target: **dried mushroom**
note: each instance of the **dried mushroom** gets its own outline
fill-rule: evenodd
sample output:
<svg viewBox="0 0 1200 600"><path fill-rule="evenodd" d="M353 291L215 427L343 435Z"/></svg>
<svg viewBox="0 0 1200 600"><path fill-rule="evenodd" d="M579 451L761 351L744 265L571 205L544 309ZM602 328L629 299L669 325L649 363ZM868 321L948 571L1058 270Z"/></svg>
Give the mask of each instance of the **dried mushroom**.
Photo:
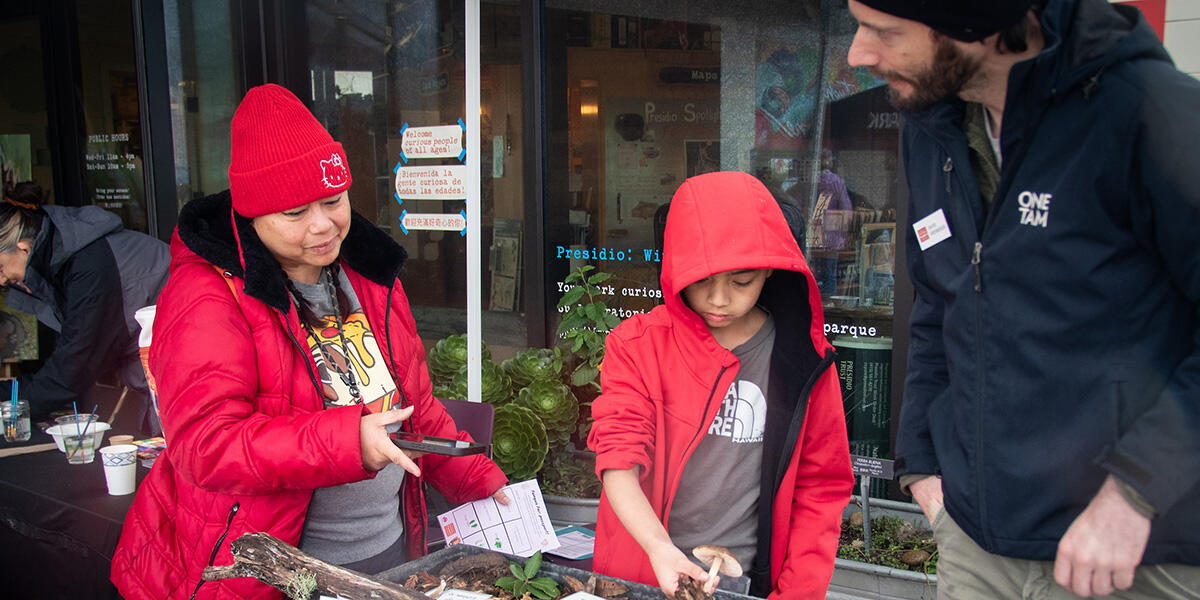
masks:
<svg viewBox="0 0 1200 600"><path fill-rule="evenodd" d="M693 555L705 565L709 567L708 578L703 587L704 591L711 596L715 590L718 573L735 577L743 575L743 570L737 558L725 547L713 545L702 545L693 548Z"/></svg>

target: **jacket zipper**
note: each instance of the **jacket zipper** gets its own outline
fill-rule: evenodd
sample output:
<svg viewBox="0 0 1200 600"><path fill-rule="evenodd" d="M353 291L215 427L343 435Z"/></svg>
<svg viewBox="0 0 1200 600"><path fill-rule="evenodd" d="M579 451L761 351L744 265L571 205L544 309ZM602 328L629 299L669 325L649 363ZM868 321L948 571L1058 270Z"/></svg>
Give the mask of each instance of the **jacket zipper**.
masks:
<svg viewBox="0 0 1200 600"><path fill-rule="evenodd" d="M392 283L389 287L385 307L385 321L384 336L388 349L389 358L392 364L394 370L398 371L394 353L391 342L390 335L390 307L395 286L396 279L393 278ZM400 396L401 403L400 408L405 407L408 403L407 398L400 381L396 381L397 390Z"/></svg>
<svg viewBox="0 0 1200 600"><path fill-rule="evenodd" d="M803 422L803 417L807 411L808 400L816 383L833 364L836 357L835 352L831 349L824 355L800 392L798 398L805 402L804 411L799 411L799 405L793 415L793 421L786 434L784 450L790 446L792 454L788 454L788 461L782 460L778 463L772 493L777 493L784 475L794 453L796 444L798 440L800 426ZM795 421L797 413L800 417L800 421ZM793 428L796 438L792 438ZM773 504L774 495L770 500Z"/></svg>
<svg viewBox="0 0 1200 600"><path fill-rule="evenodd" d="M981 270L980 266L981 262L981 254L983 246L981 241L975 241L971 263L973 265L975 278L974 279L974 291L978 293L982 292Z"/></svg>
<svg viewBox="0 0 1200 600"><path fill-rule="evenodd" d="M283 319L285 329L288 333L289 338L302 356L306 356L306 371L317 393L323 410L325 407L324 392L314 373L315 366L311 362L312 358L310 352L306 352L287 323L286 314Z"/></svg>
<svg viewBox="0 0 1200 600"><path fill-rule="evenodd" d="M400 398L400 409L408 404L407 397L403 389L403 385L398 376L398 369L391 341L390 331L391 303L396 284L397 277L393 277L392 282L389 286L385 305L384 338L387 345L388 358L391 363L393 372L397 373L395 384ZM421 509L421 524L428 523L428 516L425 499L425 481L420 477L415 484ZM400 492L400 504L402 512L406 510L405 503L406 487L412 484L410 476L406 476L403 481ZM405 552L411 546L410 539L411 532L406 521L403 534L405 541ZM422 532L421 548L428 548L428 527L423 527ZM407 429L415 433L411 418L402 424L403 429L407 424ZM419 458L414 461L421 467L423 462Z"/></svg>
<svg viewBox="0 0 1200 600"><path fill-rule="evenodd" d="M982 369L979 374L975 408L976 414L974 431L976 442L976 457L981 463L984 450L984 437L981 432L984 413L984 395L986 388L986 369ZM974 272L974 281L973 290L978 294L982 294L982 276L981 269L983 245L982 238L988 229L992 210L988 210L984 217L984 226L973 246L970 262ZM951 201L951 174L953 170L953 162L947 151L947 157L942 169L945 175L947 202ZM983 477L976 477L976 496L979 500L979 514L982 521L986 510L986 498L983 492ZM975 312L975 323L977 335L983 335L981 308ZM977 360L982 365L982 345L975 348L978 355ZM991 542L990 535L987 542ZM992 206L993 211L997 206ZM976 469L980 468L977 463Z"/></svg>
<svg viewBox="0 0 1200 600"><path fill-rule="evenodd" d="M689 444L685 453L683 464L686 465L687 460L696 447L699 441L708 430L711 423L704 423L702 428L698 431ZM712 387L708 398L705 404L704 416L707 417L711 404L724 373L728 370L728 366L722 366ZM669 516L668 510L671 499L668 497L667 502L663 507L663 526L666 527ZM678 483L678 479L673 484L677 489ZM682 476L683 468L680 469L679 477Z"/></svg>
<svg viewBox="0 0 1200 600"><path fill-rule="evenodd" d="M232 522L240 507L240 502L235 502L232 506L230 510L225 528L221 535L215 544L213 548L208 562L208 566L213 566L218 552L221 545L225 539L231 527ZM197 593L205 582L202 577L188 600L194 600Z"/></svg>
<svg viewBox="0 0 1200 600"><path fill-rule="evenodd" d="M978 293L982 292L981 261L981 255L983 246L981 241L975 241L971 261L974 271L974 291ZM951 175L954 169L952 157L947 156L942 169L945 177L945 189L948 197L952 194ZM988 215L984 215L985 223L984 229L986 232L987 227Z"/></svg>

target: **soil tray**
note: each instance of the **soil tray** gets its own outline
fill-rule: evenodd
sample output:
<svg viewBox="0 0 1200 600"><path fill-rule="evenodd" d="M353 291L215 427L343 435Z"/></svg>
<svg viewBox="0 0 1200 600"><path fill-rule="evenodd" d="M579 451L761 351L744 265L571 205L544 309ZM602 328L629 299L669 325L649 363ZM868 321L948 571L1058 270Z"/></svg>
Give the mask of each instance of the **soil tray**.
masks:
<svg viewBox="0 0 1200 600"><path fill-rule="evenodd" d="M436 575L448 562L473 554L479 554L492 551L472 546L458 544L441 549L426 556L409 562L378 575L377 578L401 584L410 576L423 571ZM568 575L584 582L594 573L576 568L554 564L546 560L539 571L539 575L553 578L562 586L566 581L562 577ZM622 596L630 600L664 600L665 596L659 588L615 578L607 577L628 587L628 591ZM734 593L718 589L715 595L716 600L757 600L752 596ZM523 564L526 559L505 555L509 561Z"/></svg>

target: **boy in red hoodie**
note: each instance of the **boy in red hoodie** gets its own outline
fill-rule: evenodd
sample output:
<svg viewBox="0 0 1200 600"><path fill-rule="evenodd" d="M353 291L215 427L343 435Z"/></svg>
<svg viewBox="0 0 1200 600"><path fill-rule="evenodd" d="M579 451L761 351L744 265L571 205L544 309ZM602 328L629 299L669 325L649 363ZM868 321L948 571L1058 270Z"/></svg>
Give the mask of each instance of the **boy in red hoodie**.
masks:
<svg viewBox="0 0 1200 600"><path fill-rule="evenodd" d="M592 405L594 421L588 445L598 453L596 470L603 482L593 566L596 572L657 586L672 598L680 575L707 582L707 573L689 558L695 545L714 544L730 547L751 578L751 593L778 598L824 598L832 573L843 507L847 504L853 481L841 397L831 346L825 338L819 290L774 198L758 180L741 172L718 172L688 178L675 194L667 216L661 284L665 304L621 323L607 338L601 394Z"/></svg>

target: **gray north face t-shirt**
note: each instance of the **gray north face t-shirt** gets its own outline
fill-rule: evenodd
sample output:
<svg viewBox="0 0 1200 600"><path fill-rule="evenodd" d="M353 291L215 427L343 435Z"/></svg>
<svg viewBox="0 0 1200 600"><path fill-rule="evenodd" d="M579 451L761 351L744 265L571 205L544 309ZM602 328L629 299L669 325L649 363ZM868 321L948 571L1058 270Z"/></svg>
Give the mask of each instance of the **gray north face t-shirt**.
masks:
<svg viewBox="0 0 1200 600"><path fill-rule="evenodd" d="M729 548L747 570L752 566L756 552L763 441L767 412L766 392L775 333L774 319L769 316L767 321L751 339L732 350L741 363L737 376L725 394L722 405L703 439L686 464L669 518L669 532L674 543L690 558L692 549L697 545L716 544Z"/></svg>

